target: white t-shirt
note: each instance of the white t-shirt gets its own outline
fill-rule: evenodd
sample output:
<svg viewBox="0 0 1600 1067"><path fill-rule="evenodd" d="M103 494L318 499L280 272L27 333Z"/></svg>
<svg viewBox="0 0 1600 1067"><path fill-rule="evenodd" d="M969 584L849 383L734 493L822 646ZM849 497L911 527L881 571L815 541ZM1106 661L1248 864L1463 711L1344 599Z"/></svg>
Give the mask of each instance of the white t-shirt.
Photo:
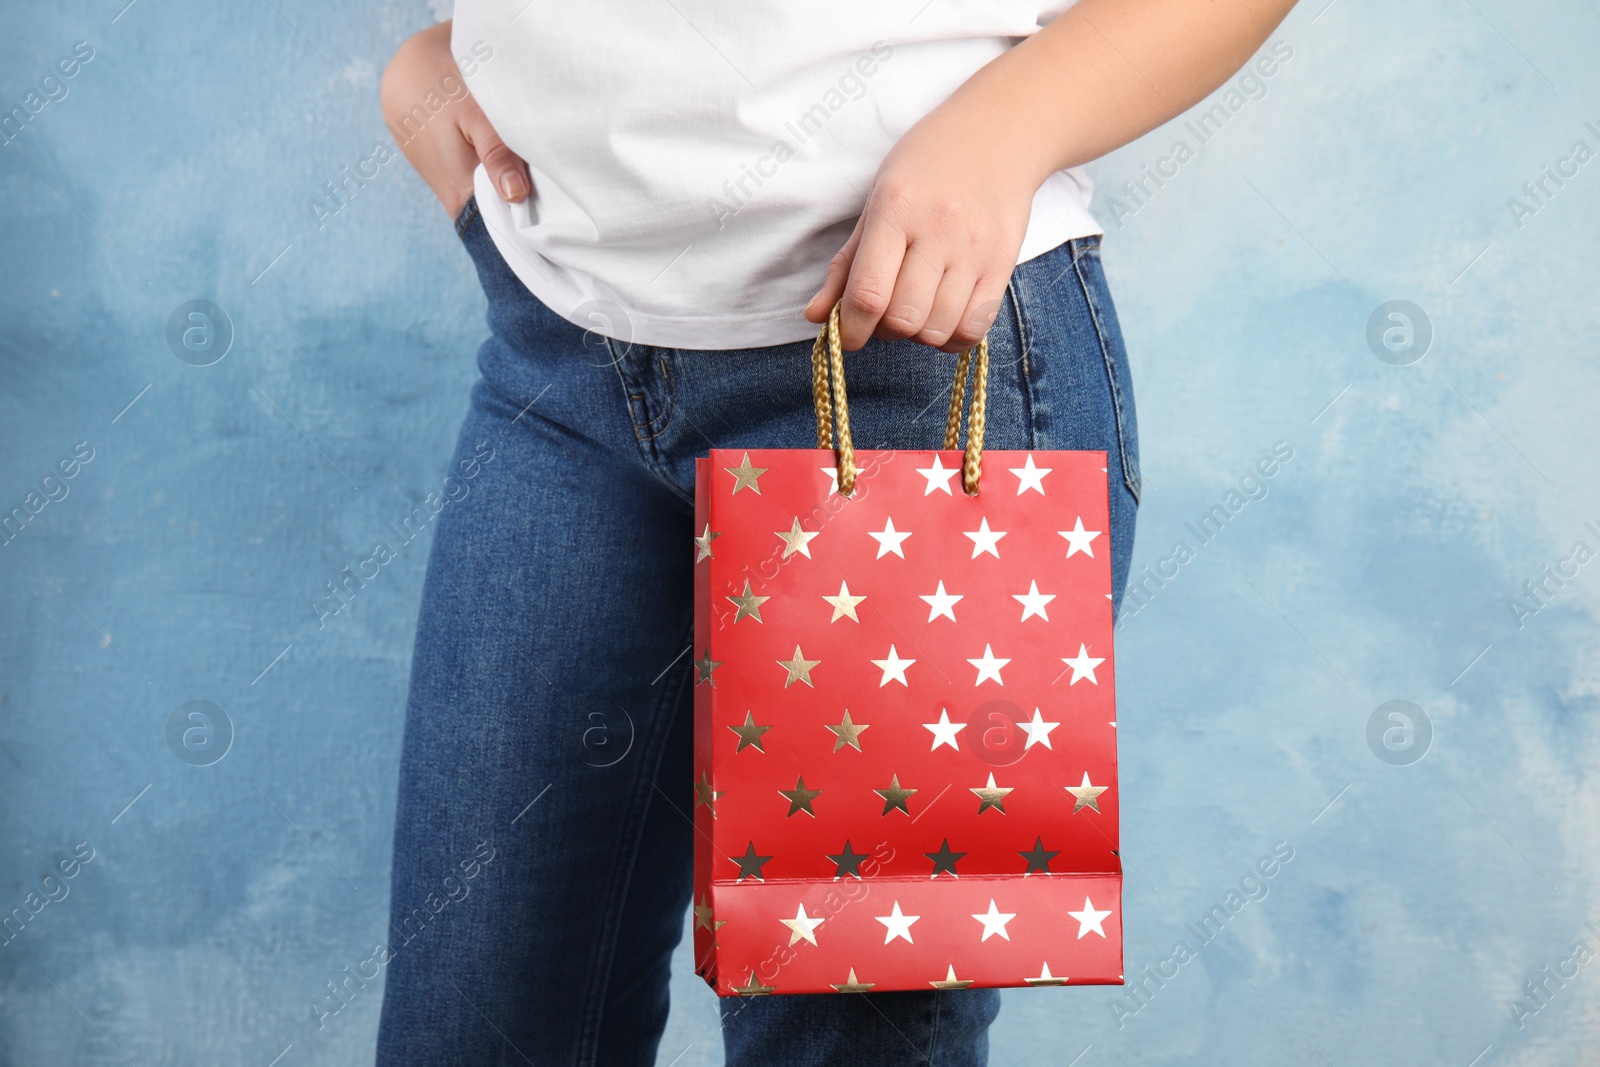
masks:
<svg viewBox="0 0 1600 1067"><path fill-rule="evenodd" d="M536 193L527 205L506 205L479 166L474 185L485 223L505 261L533 294L562 317L608 336L670 348L731 349L809 340L817 331L801 314L861 211L878 167L896 141L979 68L1056 17L1072 0L568 0L456 0L451 44L470 89L506 145L528 162ZM1019 263L1077 237L1103 232L1088 212L1092 184L1079 167L1052 174L1035 196ZM952 163L959 164L963 146L951 145Z"/></svg>

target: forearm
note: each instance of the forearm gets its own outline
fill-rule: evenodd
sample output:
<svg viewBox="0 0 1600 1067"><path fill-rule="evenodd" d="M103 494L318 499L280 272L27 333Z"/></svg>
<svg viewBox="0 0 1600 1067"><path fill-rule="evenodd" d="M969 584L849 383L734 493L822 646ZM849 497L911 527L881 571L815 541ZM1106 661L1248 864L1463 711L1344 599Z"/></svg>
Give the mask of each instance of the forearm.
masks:
<svg viewBox="0 0 1600 1067"><path fill-rule="evenodd" d="M1042 29L975 73L937 113L953 117L958 128L974 120L1006 143L1036 189L1051 172L1091 161L1143 135L1197 103L1240 68L1293 7L1293 0L1083 0Z"/></svg>

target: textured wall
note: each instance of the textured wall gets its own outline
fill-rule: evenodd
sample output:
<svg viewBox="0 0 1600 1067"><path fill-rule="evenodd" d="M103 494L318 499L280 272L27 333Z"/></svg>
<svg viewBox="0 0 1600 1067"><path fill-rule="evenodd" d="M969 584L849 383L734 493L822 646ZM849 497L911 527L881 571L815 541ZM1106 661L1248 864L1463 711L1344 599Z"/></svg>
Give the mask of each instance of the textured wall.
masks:
<svg viewBox="0 0 1600 1067"><path fill-rule="evenodd" d="M1136 376L1147 492L1119 650L1129 975L1166 974L1137 999L1116 988L1008 991L993 1056L996 1064L1570 1064L1600 1060L1600 953L1596 612L1600 604L1595 235L1600 222L1600 104L1593 58L1600 16L1579 2L1309 0L1273 38L1288 48L1198 133L1181 120L1095 165L1107 254ZM1 149L0 508L38 511L0 546L0 906L39 908L0 948L0 1064L349 1064L370 1056L380 994L374 984L319 1027L312 1005L382 939L400 712L427 535L413 542L347 607L319 621L311 601L438 486L472 375L483 301L443 216L402 161L390 162L335 213L307 202L388 139L376 113L377 78L394 45L431 16L423 3L10 5L0 49L0 107L39 107ZM660 1062L718 1064L714 1000L681 958L675 1012ZM192 299L220 304L231 321L231 346L197 353L169 341L169 317ZM1412 338L1368 329L1380 304L1412 301ZM1274 848L1293 854L1268 880L1245 877ZM1275 446L1293 453L1268 479L1251 475ZM1410 743L1386 707L1409 701ZM1188 927L1222 904L1206 941Z"/></svg>

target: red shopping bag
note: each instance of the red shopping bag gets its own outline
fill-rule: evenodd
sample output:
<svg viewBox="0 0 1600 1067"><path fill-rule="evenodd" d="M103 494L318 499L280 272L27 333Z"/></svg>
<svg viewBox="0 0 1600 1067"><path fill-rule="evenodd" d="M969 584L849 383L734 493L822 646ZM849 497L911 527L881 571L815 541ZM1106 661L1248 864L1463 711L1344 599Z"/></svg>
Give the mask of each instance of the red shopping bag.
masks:
<svg viewBox="0 0 1600 1067"><path fill-rule="evenodd" d="M987 345L960 357L943 451L853 451L835 311L813 350L819 449L712 449L696 470L694 950L697 970L720 996L1122 982L1122 944L1106 454L1080 451L982 451ZM955 451L969 363L975 363L967 449Z"/></svg>

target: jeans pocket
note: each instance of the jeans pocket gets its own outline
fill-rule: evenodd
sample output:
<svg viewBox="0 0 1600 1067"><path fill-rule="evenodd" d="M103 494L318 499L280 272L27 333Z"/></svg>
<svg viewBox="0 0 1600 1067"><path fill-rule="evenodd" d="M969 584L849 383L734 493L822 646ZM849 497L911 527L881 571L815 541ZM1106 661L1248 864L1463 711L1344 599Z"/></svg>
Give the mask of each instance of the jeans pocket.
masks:
<svg viewBox="0 0 1600 1067"><path fill-rule="evenodd" d="M1074 268L1083 291L1098 339L1115 415L1119 450L1124 482L1137 505L1141 497L1142 481L1139 466L1136 417L1131 377L1126 350L1100 257L1100 235L1093 235L1071 241Z"/></svg>

